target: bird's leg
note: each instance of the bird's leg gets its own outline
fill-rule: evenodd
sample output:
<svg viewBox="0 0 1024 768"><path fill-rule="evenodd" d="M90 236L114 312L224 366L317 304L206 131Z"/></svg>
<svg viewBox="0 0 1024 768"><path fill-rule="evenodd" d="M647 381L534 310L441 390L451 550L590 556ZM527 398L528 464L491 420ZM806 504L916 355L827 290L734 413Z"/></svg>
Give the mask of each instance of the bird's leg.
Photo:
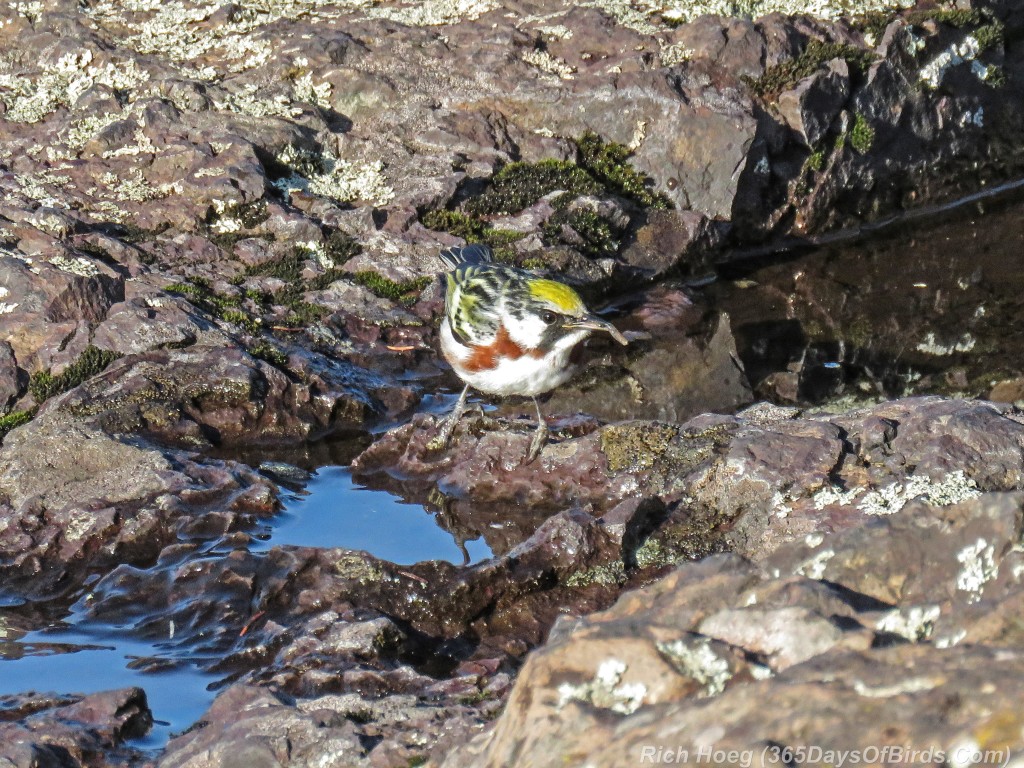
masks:
<svg viewBox="0 0 1024 768"><path fill-rule="evenodd" d="M465 411L468 394L470 388L468 383L464 388L452 411L449 415L442 423L439 431L436 437L431 440L427 445L428 450L437 450L446 448L450 441L456 426Z"/></svg>
<svg viewBox="0 0 1024 768"><path fill-rule="evenodd" d="M536 409L538 424L537 428L533 436L527 458L527 463L532 462L539 454L545 445L549 435L548 425L541 412L540 405L536 397L532 397Z"/></svg>

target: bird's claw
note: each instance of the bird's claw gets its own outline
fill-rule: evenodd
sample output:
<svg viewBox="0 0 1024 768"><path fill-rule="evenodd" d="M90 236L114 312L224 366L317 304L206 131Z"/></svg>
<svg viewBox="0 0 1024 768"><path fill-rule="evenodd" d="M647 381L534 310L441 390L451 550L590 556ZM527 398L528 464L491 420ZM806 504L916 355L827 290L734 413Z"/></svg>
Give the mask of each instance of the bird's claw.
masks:
<svg viewBox="0 0 1024 768"><path fill-rule="evenodd" d="M527 463L530 463L536 459L546 444L549 436L549 430L546 423L542 420L535 431L532 439L527 457Z"/></svg>

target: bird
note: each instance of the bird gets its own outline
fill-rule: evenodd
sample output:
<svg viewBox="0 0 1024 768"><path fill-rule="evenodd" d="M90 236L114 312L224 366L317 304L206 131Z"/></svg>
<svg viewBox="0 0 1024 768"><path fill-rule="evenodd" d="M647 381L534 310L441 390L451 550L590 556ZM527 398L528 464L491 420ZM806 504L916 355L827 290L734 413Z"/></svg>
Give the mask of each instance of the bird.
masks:
<svg viewBox="0 0 1024 768"><path fill-rule="evenodd" d="M570 380L576 369L571 352L594 331L604 332L624 346L629 342L615 326L590 312L575 289L562 282L538 276L533 272L495 263L491 248L481 243L443 249L439 256L449 271L446 276L445 310L439 333L441 353L465 385L450 415L441 424L438 434L427 446L433 449L446 448L465 409L470 388L492 396L525 396L533 399L538 421L526 460L532 463L546 444L549 432L537 398Z"/></svg>

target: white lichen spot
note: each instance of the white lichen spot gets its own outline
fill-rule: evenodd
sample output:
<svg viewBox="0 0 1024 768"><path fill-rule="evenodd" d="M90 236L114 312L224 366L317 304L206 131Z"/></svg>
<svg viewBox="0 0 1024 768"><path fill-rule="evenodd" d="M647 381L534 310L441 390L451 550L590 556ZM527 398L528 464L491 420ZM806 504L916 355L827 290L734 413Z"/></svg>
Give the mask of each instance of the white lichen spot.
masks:
<svg viewBox="0 0 1024 768"><path fill-rule="evenodd" d="M292 104L286 95L282 93L277 93L267 97L257 96L259 88L256 84L248 83L241 86L235 91L213 99L214 106L219 110L255 117L265 117L272 116L290 118L300 115L303 111Z"/></svg>
<svg viewBox="0 0 1024 768"><path fill-rule="evenodd" d="M330 258L327 254L324 243L320 241L311 240L296 242L294 247L307 256L313 259L324 269L331 269L336 266L334 260Z"/></svg>
<svg viewBox="0 0 1024 768"><path fill-rule="evenodd" d="M69 258L62 255L55 255L49 259L49 263L61 270L69 273L84 277L94 277L99 274L99 270L97 266L89 260L82 257L77 257Z"/></svg>
<svg viewBox="0 0 1024 768"><path fill-rule="evenodd" d="M826 485L812 495L811 501L815 509L820 511L831 505L847 506L851 504L866 490L863 488L854 488L845 491L838 487L831 485Z"/></svg>
<svg viewBox="0 0 1024 768"><path fill-rule="evenodd" d="M947 649L957 645L966 637L967 633L966 629L961 629L951 635L937 638L934 641L934 646L939 649Z"/></svg>
<svg viewBox="0 0 1024 768"><path fill-rule="evenodd" d="M926 605L894 609L885 613L876 623L876 629L898 635L912 642L926 641L932 634L935 622L941 613L938 605Z"/></svg>
<svg viewBox="0 0 1024 768"><path fill-rule="evenodd" d="M536 29L550 39L568 40L573 37L574 31L562 24L556 24L552 25L538 25Z"/></svg>
<svg viewBox="0 0 1024 768"><path fill-rule="evenodd" d="M938 55L922 68L919 74L920 81L926 86L932 89L938 88L949 70L965 62L974 61L981 52L982 48L979 42L974 36L968 35L961 41L952 44Z"/></svg>
<svg viewBox="0 0 1024 768"><path fill-rule="evenodd" d="M119 113L107 113L99 115L89 115L83 118L72 121L67 129L64 140L68 147L74 150L81 150L87 142L109 125L122 118Z"/></svg>
<svg viewBox="0 0 1024 768"><path fill-rule="evenodd" d="M124 156L134 156L142 154L157 154L157 149L147 135L139 128L134 132L133 137L134 143L125 145L114 150L108 150L103 153L103 158L107 159Z"/></svg>
<svg viewBox="0 0 1024 768"><path fill-rule="evenodd" d="M564 61L553 56L548 51L533 49L522 54L522 59L543 72L566 80L570 80L574 78L575 68L569 65Z"/></svg>
<svg viewBox="0 0 1024 768"><path fill-rule="evenodd" d="M228 216L218 219L210 225L211 230L218 234L232 234L241 231L243 228L241 221L233 217Z"/></svg>
<svg viewBox="0 0 1024 768"><path fill-rule="evenodd" d="M413 4L397 6L378 5L377 3L367 3L366 15L372 18L380 18L410 26L435 26L476 19L500 5L490 0L424 0Z"/></svg>
<svg viewBox="0 0 1024 768"><path fill-rule="evenodd" d="M660 53L662 66L669 67L688 61L695 55L695 51L691 48L681 43L665 44L663 41Z"/></svg>
<svg viewBox="0 0 1024 768"><path fill-rule="evenodd" d="M870 686L859 680L854 681L853 688L858 695L869 698L887 698L912 693L924 692L932 690L936 687L936 683L928 678L919 677L906 679L888 685L876 686Z"/></svg>
<svg viewBox="0 0 1024 768"><path fill-rule="evenodd" d="M910 501L917 498L935 506L947 506L978 497L980 492L974 480L967 477L962 470L956 470L937 482L924 475L913 475L906 478L904 482L898 482L882 488L868 492L857 505L858 509L869 515L887 515L897 513Z"/></svg>
<svg viewBox="0 0 1024 768"><path fill-rule="evenodd" d="M835 556L835 552L831 549L826 548L818 552L795 569L795 573L811 579L818 580L823 578L829 561Z"/></svg>
<svg viewBox="0 0 1024 768"><path fill-rule="evenodd" d="M617 659L608 659L600 665L592 681L578 685L566 683L561 684L558 689L559 696L558 707L562 708L571 701L575 700L589 703L597 707L610 710L624 715L632 714L639 709L647 692L647 687L640 683L624 684L620 682L628 666Z"/></svg>
<svg viewBox="0 0 1024 768"><path fill-rule="evenodd" d="M363 200L378 206L384 205L394 198L394 190L388 185L383 170L383 161L377 160L358 165L339 158L327 151L317 156L289 145L277 157L278 161L296 171L293 175L275 181L274 185L287 194L297 191L307 192L341 202Z"/></svg>
<svg viewBox="0 0 1024 768"><path fill-rule="evenodd" d="M18 303L14 303L0 302L0 315L9 314L15 311L19 305Z"/></svg>
<svg viewBox="0 0 1024 768"><path fill-rule="evenodd" d="M667 657L680 673L693 679L703 686L705 695L710 697L722 693L732 676L728 661L717 655L712 649L708 638L700 638L690 643L682 639L669 642L656 643L658 650Z"/></svg>
<svg viewBox="0 0 1024 768"><path fill-rule="evenodd" d="M324 108L330 108L330 98L333 88L332 83L324 82L317 84L313 82L312 73L307 73L295 79L293 88L296 99L305 102Z"/></svg>
<svg viewBox="0 0 1024 768"><path fill-rule="evenodd" d="M998 565L995 560L995 550L993 545L989 544L982 538L978 538L974 543L967 546L957 554L957 560L963 566L957 576L957 589L968 593L967 603L974 603L979 601L986 584L998 576Z"/></svg>
<svg viewBox="0 0 1024 768"><path fill-rule="evenodd" d="M92 65L94 54L87 48L65 54L49 69L29 74L0 73L0 98L7 108L5 119L14 122L33 123L41 121L59 107L72 105L77 98L94 85L101 84L117 90L130 91L149 79L149 73L139 69L133 60L118 62L109 61L102 65Z"/></svg>
<svg viewBox="0 0 1024 768"><path fill-rule="evenodd" d="M910 7L914 6L914 0L814 0L803 2L792 0L676 0L589 0L581 5L599 8L612 16L622 25L644 34L654 34L660 31L654 22L658 17L673 24L687 23L701 16L710 15L756 19L771 13L779 13L787 15L801 14L829 20L853 14Z"/></svg>

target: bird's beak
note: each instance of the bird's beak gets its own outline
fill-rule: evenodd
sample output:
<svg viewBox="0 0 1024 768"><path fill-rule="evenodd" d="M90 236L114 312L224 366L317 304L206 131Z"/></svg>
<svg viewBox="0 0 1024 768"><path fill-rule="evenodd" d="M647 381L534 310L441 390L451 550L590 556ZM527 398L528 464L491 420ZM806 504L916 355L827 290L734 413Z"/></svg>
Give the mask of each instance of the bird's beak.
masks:
<svg viewBox="0 0 1024 768"><path fill-rule="evenodd" d="M628 341L616 327L609 322L589 314L588 316L576 319L572 319L565 323L564 327L568 329L582 329L605 332L622 345L627 345Z"/></svg>

